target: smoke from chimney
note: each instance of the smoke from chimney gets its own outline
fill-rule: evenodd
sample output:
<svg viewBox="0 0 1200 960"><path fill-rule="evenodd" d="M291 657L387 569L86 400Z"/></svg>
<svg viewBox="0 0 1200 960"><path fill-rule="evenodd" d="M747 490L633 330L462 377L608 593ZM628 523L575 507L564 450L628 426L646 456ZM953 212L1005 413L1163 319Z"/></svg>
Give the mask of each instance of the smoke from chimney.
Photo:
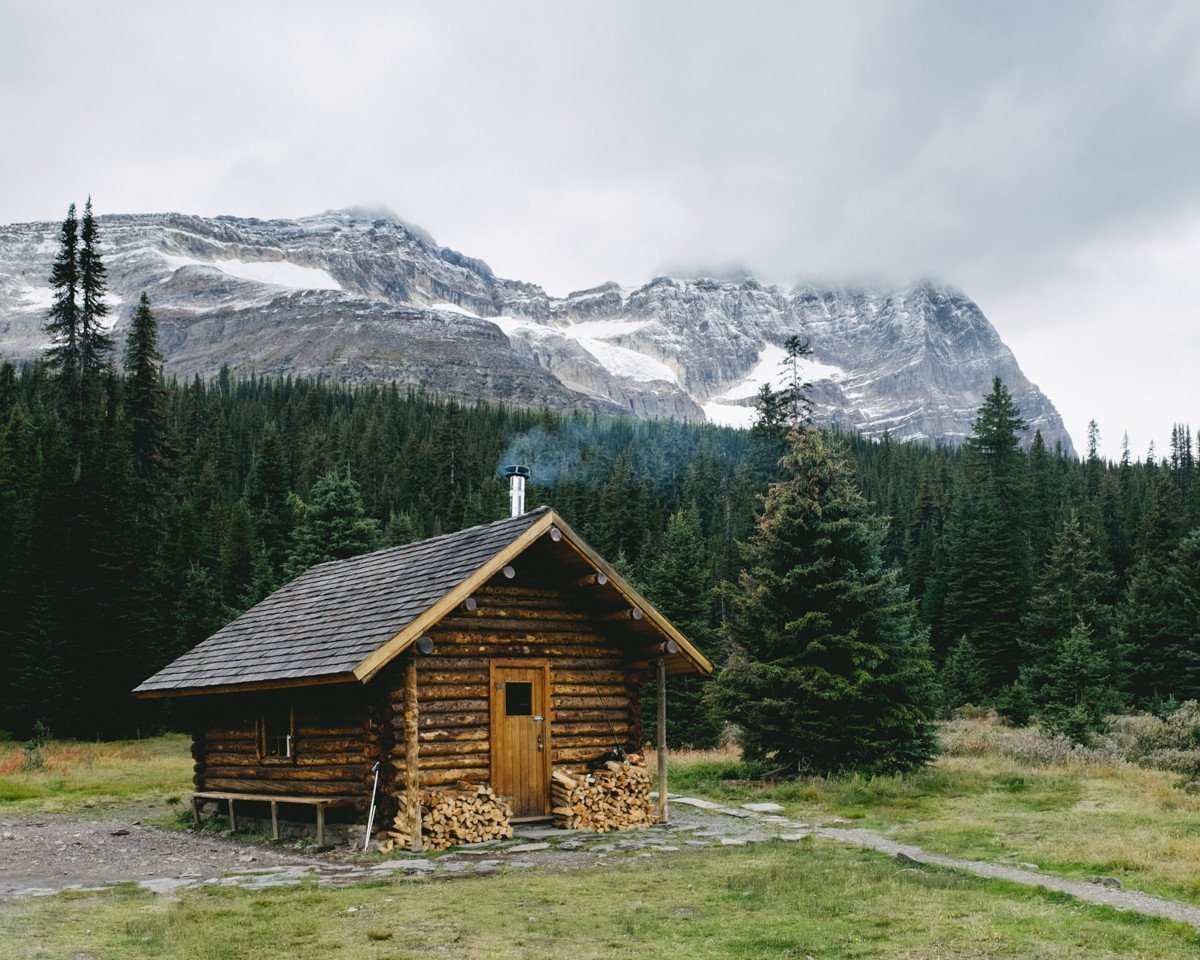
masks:
<svg viewBox="0 0 1200 960"><path fill-rule="evenodd" d="M517 517L525 513L525 489L526 481L531 475L530 467L514 464L504 468L503 475L509 478L510 492L510 517Z"/></svg>

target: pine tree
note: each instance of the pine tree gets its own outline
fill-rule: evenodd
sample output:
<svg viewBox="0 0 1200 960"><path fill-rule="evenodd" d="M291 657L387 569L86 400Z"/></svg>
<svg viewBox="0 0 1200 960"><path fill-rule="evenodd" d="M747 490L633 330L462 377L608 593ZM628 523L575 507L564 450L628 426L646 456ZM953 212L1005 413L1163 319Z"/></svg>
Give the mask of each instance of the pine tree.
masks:
<svg viewBox="0 0 1200 960"><path fill-rule="evenodd" d="M123 399L126 416L131 428L133 466L137 487L137 508L140 521L158 515L162 508L161 503L169 462L167 395L162 375L163 358L158 348L157 323L152 312L147 294L143 292L133 316L127 338L124 362L125 380Z"/></svg>
<svg viewBox="0 0 1200 960"><path fill-rule="evenodd" d="M78 274L80 298L79 325L79 338L81 373L85 382L99 377L108 364L113 345L112 337L104 327L104 319L109 311L104 301L107 285L107 271L99 252L100 240L92 210L92 200L88 197L80 227L80 245L78 255Z"/></svg>
<svg viewBox="0 0 1200 960"><path fill-rule="evenodd" d="M658 554L641 583L647 597L700 651L713 660L717 660L718 638L711 622L710 570L700 526L699 510L694 503L671 514ZM703 697L706 679L689 677L670 680L667 686L668 743L674 747L704 748L715 745L722 727ZM647 717L644 734L652 742L656 735L656 717ZM645 703L652 703L655 689L652 681L644 693Z"/></svg>
<svg viewBox="0 0 1200 960"><path fill-rule="evenodd" d="M966 442L949 533L949 560L942 637L968 636L977 654L990 691L998 691L1016 680L1021 659L1022 620L1030 587L1031 571L1028 529L1028 484L1019 435L1026 425L1006 388L998 377L979 411L972 435Z"/></svg>
<svg viewBox="0 0 1200 960"><path fill-rule="evenodd" d="M68 409L76 411L82 408L82 384L81 327L79 296L79 227L75 205L71 204L59 234L59 248L54 261L50 277L50 284L53 290L53 301L45 328L51 344L46 354L46 365L58 374Z"/></svg>
<svg viewBox="0 0 1200 960"><path fill-rule="evenodd" d="M1045 684L1041 692L1041 724L1050 731L1063 734L1077 742L1086 743L1092 733L1100 729L1107 714L1118 708L1120 704L1112 689L1112 664L1104 650L1094 643L1090 630L1082 619L1077 619L1069 632L1056 640L1054 654L1047 667Z"/></svg>
<svg viewBox="0 0 1200 960"><path fill-rule="evenodd" d="M379 543L378 521L365 516L359 487L349 476L335 471L327 474L314 485L310 503L298 502L295 506L300 519L293 533L293 545L287 564L286 576L291 579L318 563L351 557L374 549Z"/></svg>
<svg viewBox="0 0 1200 960"><path fill-rule="evenodd" d="M1112 623L1112 603L1114 599L1115 580L1104 558L1085 534L1075 513L1071 510L1064 521L1038 582L1034 588L1025 619L1025 661L1028 669L1035 672L1044 668L1056 644L1071 631L1076 621L1083 621L1095 643L1107 646ZM1036 687L1039 681L1032 679L1030 685Z"/></svg>
<svg viewBox="0 0 1200 960"><path fill-rule="evenodd" d="M950 647L941 671L940 680L943 708L947 710L966 705L977 705L987 701L986 677L978 662L978 658L968 637L963 635Z"/></svg>
<svg viewBox="0 0 1200 960"><path fill-rule="evenodd" d="M782 771L818 774L847 769L883 770L925 763L933 749L929 719L935 695L926 645L896 571L883 568L881 556L884 528L856 487L853 473L843 453L831 449L816 430L795 431L783 463L784 479L771 487L757 526L744 550L744 568L737 587L729 587L731 610L727 633L731 654L712 687L714 706L741 729L747 757L772 762Z"/></svg>

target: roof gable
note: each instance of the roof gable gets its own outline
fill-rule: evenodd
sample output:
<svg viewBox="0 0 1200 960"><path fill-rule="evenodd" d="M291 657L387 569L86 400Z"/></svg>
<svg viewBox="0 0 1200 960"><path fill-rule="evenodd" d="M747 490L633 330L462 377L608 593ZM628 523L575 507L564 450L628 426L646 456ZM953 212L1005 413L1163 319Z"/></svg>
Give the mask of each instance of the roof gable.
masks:
<svg viewBox="0 0 1200 960"><path fill-rule="evenodd" d="M525 514L423 541L314 566L135 688L141 697L367 680L552 527L592 568L603 571L621 596L644 612L649 625L665 639L678 643L677 671L708 673L713 666L550 509L543 507Z"/></svg>

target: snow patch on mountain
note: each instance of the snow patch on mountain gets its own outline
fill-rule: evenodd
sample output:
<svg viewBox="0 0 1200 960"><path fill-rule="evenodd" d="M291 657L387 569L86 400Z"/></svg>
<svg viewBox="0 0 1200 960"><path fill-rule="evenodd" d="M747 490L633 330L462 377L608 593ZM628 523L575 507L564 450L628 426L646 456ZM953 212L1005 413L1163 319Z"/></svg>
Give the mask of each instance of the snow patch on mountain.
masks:
<svg viewBox="0 0 1200 960"><path fill-rule="evenodd" d="M250 261L239 259L204 260L157 251L160 257L175 269L190 266L202 266L216 269L230 276L271 286L295 290L329 290L342 291L343 287L324 269L299 264L286 260Z"/></svg>
<svg viewBox="0 0 1200 960"><path fill-rule="evenodd" d="M722 402L743 399L753 399L764 384L778 390L790 383L791 373L785 366L787 355L785 348L772 344L766 344L760 351L755 366L743 380L726 391L717 399ZM846 371L834 365L821 362L810 356L801 359L798 364L798 371L802 381L813 383L823 380L840 381L847 377Z"/></svg>

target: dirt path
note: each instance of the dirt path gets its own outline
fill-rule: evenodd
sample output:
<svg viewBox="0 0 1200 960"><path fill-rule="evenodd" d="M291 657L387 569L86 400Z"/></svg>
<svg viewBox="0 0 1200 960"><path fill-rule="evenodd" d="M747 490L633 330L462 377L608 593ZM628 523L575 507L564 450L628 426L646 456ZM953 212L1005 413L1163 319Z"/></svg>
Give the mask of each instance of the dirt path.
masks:
<svg viewBox="0 0 1200 960"><path fill-rule="evenodd" d="M246 844L210 835L144 827L132 816L114 812L91 819L52 813L21 817L0 814L0 900L19 894L36 894L130 882L140 882L159 877L202 878L219 877L233 871L309 866L313 861L293 851Z"/></svg>
<svg viewBox="0 0 1200 960"><path fill-rule="evenodd" d="M255 889L298 884L309 879L321 885L347 885L385 877L446 878L493 873L502 869L577 869L631 857L644 858L714 846L743 846L769 840L798 841L813 835L889 854L913 865L927 864L1068 894L1082 901L1182 922L1200 929L1200 907L1128 890L1054 876L1026 868L935 854L866 829L806 823L784 818L774 804L753 804L736 808L702 799L672 796L672 824L628 833L600 835L524 825L513 840L479 845L431 857L400 854L381 861L357 857L344 849L315 855L280 846L143 826L131 815L115 811L92 820L62 815L0 816L0 900L72 889L92 889L130 882L164 895L189 886L226 885Z"/></svg>

